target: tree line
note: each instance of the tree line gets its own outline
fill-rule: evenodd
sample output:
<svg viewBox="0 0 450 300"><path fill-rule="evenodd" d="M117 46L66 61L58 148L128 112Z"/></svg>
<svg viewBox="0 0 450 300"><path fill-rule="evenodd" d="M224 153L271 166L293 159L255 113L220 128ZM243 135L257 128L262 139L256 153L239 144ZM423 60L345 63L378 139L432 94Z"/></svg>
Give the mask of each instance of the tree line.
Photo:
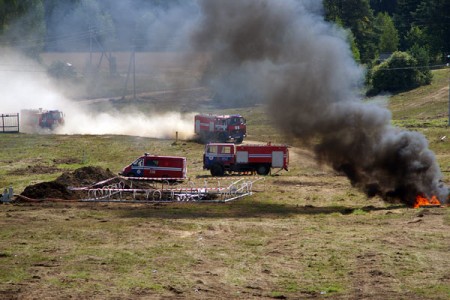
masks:
<svg viewBox="0 0 450 300"><path fill-rule="evenodd" d="M326 19L336 23L350 30L355 44L354 52L355 58L363 63L370 61L381 53L400 51L407 51L414 47L420 47L427 51L433 61L440 60L450 49L450 0L444 0L325 0Z"/></svg>
<svg viewBox="0 0 450 300"><path fill-rule="evenodd" d="M395 92L431 83L432 77L430 65L443 66L450 52L450 0L324 0L325 18L348 30L348 37L355 60L367 66L369 71L367 75L367 82L371 89L368 93L377 93L381 91Z"/></svg>

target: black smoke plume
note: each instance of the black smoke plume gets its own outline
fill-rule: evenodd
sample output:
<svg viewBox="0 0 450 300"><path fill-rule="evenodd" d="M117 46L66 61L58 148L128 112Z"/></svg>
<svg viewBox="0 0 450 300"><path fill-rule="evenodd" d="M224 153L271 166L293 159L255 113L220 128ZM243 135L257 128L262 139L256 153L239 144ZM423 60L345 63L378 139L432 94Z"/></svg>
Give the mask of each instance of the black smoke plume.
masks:
<svg viewBox="0 0 450 300"><path fill-rule="evenodd" d="M363 70L354 62L344 31L324 21L321 2L313 0L303 1L285 0L281 1L259 0L200 0L199 4L203 15L192 37L192 43L195 49L212 53L206 78L219 97L232 104L268 103L269 111L281 131L291 137L313 146L319 161L330 164L335 170L345 173L353 184L371 197L379 195L386 201L395 202L399 200L411 206L417 194L435 195L443 201L449 192L441 181L442 176L434 154L428 147L427 139L420 133L401 130L391 126L391 114L386 108L363 102L359 94L363 79Z"/></svg>

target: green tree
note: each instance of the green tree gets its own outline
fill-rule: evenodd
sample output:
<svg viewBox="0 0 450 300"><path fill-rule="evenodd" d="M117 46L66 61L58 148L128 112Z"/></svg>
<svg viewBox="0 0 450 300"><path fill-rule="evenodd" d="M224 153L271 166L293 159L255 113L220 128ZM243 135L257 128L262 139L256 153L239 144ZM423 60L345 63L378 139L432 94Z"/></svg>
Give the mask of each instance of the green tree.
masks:
<svg viewBox="0 0 450 300"><path fill-rule="evenodd" d="M431 83L432 79L432 75L431 71L429 67L430 61L430 56L428 48L425 46L421 46L417 44L414 44L407 52L417 60L418 72L418 77L419 75L418 81L420 85L429 84Z"/></svg>
<svg viewBox="0 0 450 300"><path fill-rule="evenodd" d="M361 60L360 52L356 43L355 38L351 31L349 29L347 32L347 37L350 44L350 49L351 47L352 54L356 62Z"/></svg>
<svg viewBox="0 0 450 300"><path fill-rule="evenodd" d="M45 30L44 13L44 7L41 0L11 0L9 1L0 1L0 33L3 38L3 45L13 47L33 57L37 57L44 45Z"/></svg>
<svg viewBox="0 0 450 300"><path fill-rule="evenodd" d="M397 7L397 0L370 0L370 5L373 10L375 13L384 12L389 13L387 14L392 15L395 11Z"/></svg>
<svg viewBox="0 0 450 300"><path fill-rule="evenodd" d="M370 7L368 0L324 0L325 16L326 20L334 22L339 19L341 20L344 27L350 29L355 38L355 41L360 52L361 60L365 62L369 61L376 56L377 38L374 28L374 18L372 9Z"/></svg>
<svg viewBox="0 0 450 300"><path fill-rule="evenodd" d="M407 49L409 49L415 45L426 45L427 43L428 38L421 28L417 26L413 25L409 30L404 38L404 42L406 50Z"/></svg>
<svg viewBox="0 0 450 300"><path fill-rule="evenodd" d="M376 26L380 33L379 38L378 49L380 53L391 53L398 50L399 40L398 33L394 25L392 18L386 13L378 13L375 22Z"/></svg>
<svg viewBox="0 0 450 300"><path fill-rule="evenodd" d="M59 61L55 61L48 67L47 72L49 75L55 78L60 79L72 79L76 78L77 74L74 68L71 64L65 62Z"/></svg>
<svg viewBox="0 0 450 300"><path fill-rule="evenodd" d="M0 34L3 35L5 31L6 30L7 30L9 26L11 21L15 19L23 13L23 11L21 11L19 1L15 0L1 0L0 3Z"/></svg>
<svg viewBox="0 0 450 300"><path fill-rule="evenodd" d="M397 0L397 7L396 12L394 15L394 22L397 29L399 33L400 41L400 50L406 50L407 48L405 41L406 34L410 30L411 26L415 25L415 18L414 13L418 7L422 0Z"/></svg>
<svg viewBox="0 0 450 300"><path fill-rule="evenodd" d="M418 6L414 13L416 25L421 27L426 35L432 56L441 59L443 55L450 53L450 0L423 0Z"/></svg>

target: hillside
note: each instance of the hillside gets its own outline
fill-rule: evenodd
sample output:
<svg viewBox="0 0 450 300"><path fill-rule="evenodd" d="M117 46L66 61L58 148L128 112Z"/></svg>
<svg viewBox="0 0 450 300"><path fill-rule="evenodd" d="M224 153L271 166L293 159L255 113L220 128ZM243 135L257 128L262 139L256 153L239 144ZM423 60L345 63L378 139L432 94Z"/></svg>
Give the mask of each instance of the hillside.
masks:
<svg viewBox="0 0 450 300"><path fill-rule="evenodd" d="M388 203L377 197L369 198L350 183L349 179L328 166L318 163L309 147L285 138L268 120L265 105L222 110L208 106L207 97L201 98L207 112L240 113L248 119L248 141L268 141L290 144L290 170L265 177L253 185L253 195L226 203L94 203L51 200L40 202L18 202L0 205L0 299L56 298L101 299L296 299L312 298L357 299L446 299L450 292L450 255L450 210L448 206L414 209L400 203ZM212 178L202 167L203 145L190 141L178 141L130 135L104 135L2 134L0 140L0 188L13 186L16 194L33 184L67 178L75 179L65 173L88 167L97 167L116 174L126 165L145 152L188 157L189 180L199 186L223 186L243 177ZM393 123L405 129L423 132L436 155L446 183L450 184L450 136L446 121L448 70L434 72L435 80L432 85L394 96L387 103L393 112ZM136 103L143 109L165 103L154 94ZM121 109L126 109L126 102L105 100Z"/></svg>

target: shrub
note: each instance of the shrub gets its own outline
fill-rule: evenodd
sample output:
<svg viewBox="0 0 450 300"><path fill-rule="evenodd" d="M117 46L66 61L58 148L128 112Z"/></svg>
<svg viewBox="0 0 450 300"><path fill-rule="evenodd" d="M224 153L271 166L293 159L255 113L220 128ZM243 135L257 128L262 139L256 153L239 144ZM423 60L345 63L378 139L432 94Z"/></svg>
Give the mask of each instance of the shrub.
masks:
<svg viewBox="0 0 450 300"><path fill-rule="evenodd" d="M412 89L422 85L429 84L431 81L431 73L427 76L426 70L422 71L416 58L405 52L396 51L387 60L372 69L371 77L372 87L371 93L378 93L382 91L391 92L395 92Z"/></svg>
<svg viewBox="0 0 450 300"><path fill-rule="evenodd" d="M54 61L50 66L47 71L49 75L55 78L60 79L72 79L76 78L77 74L73 66L69 63L64 62L60 61Z"/></svg>

